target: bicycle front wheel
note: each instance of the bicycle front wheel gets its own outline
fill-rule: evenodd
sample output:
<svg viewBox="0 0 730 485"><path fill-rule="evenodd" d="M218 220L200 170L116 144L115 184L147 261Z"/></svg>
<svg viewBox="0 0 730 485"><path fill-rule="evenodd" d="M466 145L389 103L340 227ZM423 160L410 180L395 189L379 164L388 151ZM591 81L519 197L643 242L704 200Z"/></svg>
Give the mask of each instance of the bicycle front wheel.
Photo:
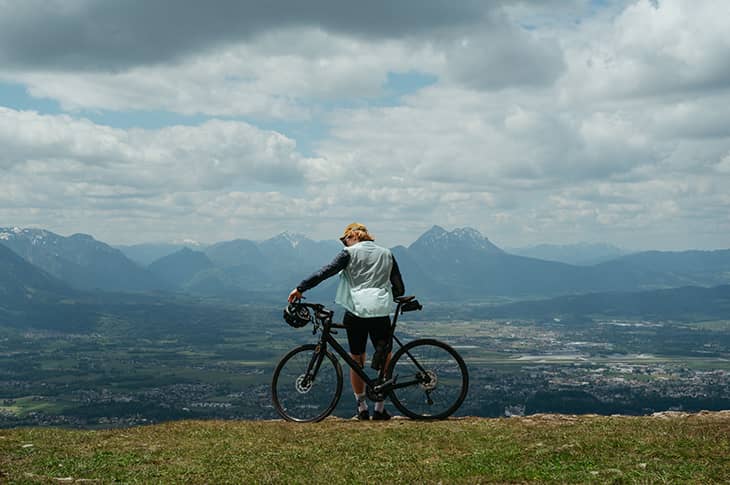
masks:
<svg viewBox="0 0 730 485"><path fill-rule="evenodd" d="M405 415L414 419L445 419L456 411L465 399L468 389L468 371L462 357L449 345L434 339L420 339L408 343L395 353L389 366L388 376L395 378L394 388L391 392L390 398L397 409Z"/></svg>
<svg viewBox="0 0 730 485"><path fill-rule="evenodd" d="M341 367L339 363L330 352L320 353L316 352L317 345L310 344L295 348L282 358L274 372L272 382L272 399L276 410L286 420L298 422L315 422L320 421L329 415L335 408L341 395L343 380Z"/></svg>

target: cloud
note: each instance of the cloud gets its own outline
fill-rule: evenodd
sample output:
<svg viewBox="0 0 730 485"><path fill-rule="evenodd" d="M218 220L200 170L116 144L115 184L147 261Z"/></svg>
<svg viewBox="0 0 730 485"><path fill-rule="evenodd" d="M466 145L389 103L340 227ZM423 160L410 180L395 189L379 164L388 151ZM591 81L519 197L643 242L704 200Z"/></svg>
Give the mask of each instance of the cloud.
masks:
<svg viewBox="0 0 730 485"><path fill-rule="evenodd" d="M352 99L375 99L388 95L384 88L390 72L419 72L432 74L443 80L478 90L503 89L510 86L540 86L552 84L564 68L561 49L555 39L546 39L517 25L503 13L499 4L429 1L344 3L325 0L303 4L299 2L217 2L215 8L203 8L196 2L113 2L80 1L40 5L30 1L17 8L0 8L0 79L26 85L31 96L59 100L64 110L163 110L177 113L283 119L307 119L317 115L314 103ZM36 15L41 7L46 14Z"/></svg>
<svg viewBox="0 0 730 485"><path fill-rule="evenodd" d="M661 155L660 146L652 143L649 134L636 131L630 117L617 113L554 113L529 106L529 100L514 96L433 87L409 98L407 106L366 110L349 110L335 113L330 121L331 137L320 145L320 152L324 157L343 161L349 169L364 178L391 173L410 177L420 182L459 184L463 187L489 186L509 190L521 187L558 187L565 184L625 176L641 166L654 163Z"/></svg>
<svg viewBox="0 0 730 485"><path fill-rule="evenodd" d="M569 81L564 86L563 96L598 99L608 99L680 95L696 96L730 88L730 65L726 61L730 54L730 41L725 24L730 14L730 5L726 2L695 2L688 0L668 0L657 2L641 0L628 6L611 22L589 24L575 37L569 36L564 44L569 54Z"/></svg>
<svg viewBox="0 0 730 485"><path fill-rule="evenodd" d="M223 0L207 6L193 0L171 0L110 2L93 0L46 1L28 0L21 3L9 2L0 3L0 54L0 61L6 64L28 68L44 68L94 70L124 70L135 66L163 63L222 45L248 41L263 32L291 28L305 27L365 38L383 39L396 38L478 22L483 14L481 2L469 0L456 3L443 0L404 0L397 2L382 0L363 2L272 0L265 2L250 0Z"/></svg>
<svg viewBox="0 0 730 485"><path fill-rule="evenodd" d="M408 56L409 47L390 43L368 44L340 37L333 37L319 30L297 30L262 35L255 44L237 44L218 51L192 56L178 62L147 66L140 66L117 72L100 71L87 73L41 70L5 72L0 77L25 84L34 97L57 99L65 110L163 110L190 115L235 116L297 120L310 118L315 110L313 103L329 100L341 100L350 97L375 97L382 94L388 72L395 68L408 70L422 55L415 53L413 62L404 64L399 61ZM298 45L293 53L284 46Z"/></svg>
<svg viewBox="0 0 730 485"><path fill-rule="evenodd" d="M0 108L0 142L5 149L0 159L0 165L6 177L15 176L28 179L28 185L44 180L54 181L67 192L76 189L87 198L133 197L170 192L219 190L238 185L250 185L275 183L281 186L302 184L307 177L305 169L317 165L317 160L304 158L298 153L294 142L279 133L261 130L245 123L213 120L197 126L174 126L156 130L123 130L97 125L89 121L64 115L54 116Z"/></svg>
<svg viewBox="0 0 730 485"><path fill-rule="evenodd" d="M256 237L255 229L271 231L283 220L293 221L317 211L329 203L327 198L307 197L307 187L331 171L326 161L300 156L292 140L276 132L261 130L245 123L213 120L197 126L175 126L156 130L114 129L66 115L51 116L0 108L0 142L4 148L0 161L0 219L43 227L63 233L86 232L111 242L132 242L142 240L169 240L171 234L183 234L210 243L228 235Z"/></svg>
<svg viewBox="0 0 730 485"><path fill-rule="evenodd" d="M725 138L730 137L730 111L717 108L730 102L730 93L723 92L692 98L687 98L672 102L655 104L649 114L649 121L654 128L657 135L666 139L689 138L703 139L714 138Z"/></svg>
<svg viewBox="0 0 730 485"><path fill-rule="evenodd" d="M467 87L480 90L498 90L508 88L538 87L552 84L564 70L563 54L560 46L554 38L544 38L511 22L502 12L494 11L487 22L448 39L444 48L446 59L443 76Z"/></svg>
<svg viewBox="0 0 730 485"><path fill-rule="evenodd" d="M337 2L289 3L223 2L215 9L192 2L156 2L144 11L142 3L62 2L46 4L48 16L30 16L37 3L0 6L0 79L24 84L33 96L58 100L68 115L48 116L26 111L0 110L0 218L50 223L49 228L81 226L85 221L121 241L120 227L132 227L149 236L129 240L191 237L209 241L232 237L265 237L287 228L325 239L353 220L370 222L383 242L408 243L430 225L475 226L503 246L591 239L634 247L720 246L730 229L727 213L730 178L730 120L724 107L730 103L729 39L722 21L727 17L728 3L675 1L575 2L359 3L349 16ZM200 124L148 130L111 128L83 119L96 110L202 114ZM416 73L434 80L392 95L386 84L393 73ZM304 157L286 126L317 126ZM27 44L40 19L48 23L46 34ZM113 33L106 40L95 29Z"/></svg>

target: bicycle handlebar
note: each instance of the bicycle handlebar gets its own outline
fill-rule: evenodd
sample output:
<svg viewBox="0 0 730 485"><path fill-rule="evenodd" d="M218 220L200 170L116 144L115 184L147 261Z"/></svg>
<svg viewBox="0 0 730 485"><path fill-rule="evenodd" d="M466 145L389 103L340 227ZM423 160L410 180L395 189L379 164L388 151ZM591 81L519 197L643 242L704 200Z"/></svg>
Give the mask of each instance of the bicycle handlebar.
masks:
<svg viewBox="0 0 730 485"><path fill-rule="evenodd" d="M423 306L418 301L415 295L408 296L395 297L393 301L397 304L394 314L395 312L394 324L397 319L398 315L408 311L422 310ZM317 303L306 303L301 300L299 300L294 303L309 308L314 311L315 319L312 323L316 324L316 321L322 321L333 318L334 311L326 308L323 304Z"/></svg>

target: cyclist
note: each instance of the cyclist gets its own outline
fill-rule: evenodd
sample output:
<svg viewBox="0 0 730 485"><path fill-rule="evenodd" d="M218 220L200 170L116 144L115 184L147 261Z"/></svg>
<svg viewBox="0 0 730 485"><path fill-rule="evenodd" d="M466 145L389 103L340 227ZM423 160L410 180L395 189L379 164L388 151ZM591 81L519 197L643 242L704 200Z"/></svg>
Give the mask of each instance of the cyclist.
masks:
<svg viewBox="0 0 730 485"><path fill-rule="evenodd" d="M390 250L376 245L373 238L364 224L352 223L345 228L340 240L346 247L335 257L333 261L302 281L288 296L289 303L301 299L304 292L316 286L326 279L340 272L340 282L337 289L335 302L343 306L346 311L342 323L347 326L347 334L351 357L363 367L365 363L367 339L369 335L379 361L383 356L385 362L379 365L387 365L390 358L390 320L389 315L392 309L394 297L402 296L405 292L403 281L396 261ZM357 403L357 420L369 420L370 416L366 399L365 382L351 369L350 379ZM373 420L390 420L390 414L385 410L383 401L377 401L374 406Z"/></svg>

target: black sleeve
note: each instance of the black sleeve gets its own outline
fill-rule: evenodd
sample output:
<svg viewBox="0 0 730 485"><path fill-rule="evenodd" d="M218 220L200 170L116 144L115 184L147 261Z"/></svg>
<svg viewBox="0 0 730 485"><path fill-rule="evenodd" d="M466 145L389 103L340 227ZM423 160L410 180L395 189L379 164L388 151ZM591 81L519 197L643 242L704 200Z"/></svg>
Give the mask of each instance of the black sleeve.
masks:
<svg viewBox="0 0 730 485"><path fill-rule="evenodd" d="M390 280L392 287L392 292L394 297L404 296L405 292L405 289L401 274L397 263L395 257L393 257L393 264L390 276Z"/></svg>
<svg viewBox="0 0 730 485"><path fill-rule="evenodd" d="M297 288L300 292L304 292L316 286L323 281L338 273L346 267L350 259L350 255L346 250L342 250L330 263L311 275L300 283Z"/></svg>

